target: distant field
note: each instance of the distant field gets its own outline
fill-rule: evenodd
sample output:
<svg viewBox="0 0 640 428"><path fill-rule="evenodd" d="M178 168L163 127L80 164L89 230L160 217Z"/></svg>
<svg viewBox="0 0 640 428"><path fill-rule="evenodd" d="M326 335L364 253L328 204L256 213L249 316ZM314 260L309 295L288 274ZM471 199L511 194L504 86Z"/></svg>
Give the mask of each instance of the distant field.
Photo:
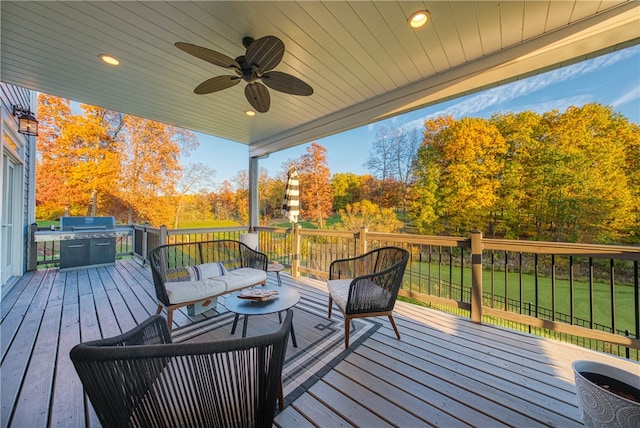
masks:
<svg viewBox="0 0 640 428"><path fill-rule="evenodd" d="M235 227L242 226L241 224L235 221L231 220L199 220L195 221L187 221L179 223L179 228L214 228Z"/></svg>
<svg viewBox="0 0 640 428"><path fill-rule="evenodd" d="M335 225L342 222L341 218L339 214L335 214L325 220L324 226L327 228L331 228ZM303 228L308 229L317 229L316 225L310 221L304 220L297 223ZM289 228L291 227L291 223L283 219L283 221L278 223L273 224L274 227L280 227Z"/></svg>
<svg viewBox="0 0 640 428"><path fill-rule="evenodd" d="M201 220L197 221L187 221L179 223L179 228L196 228L235 227L242 226L241 224L235 221L231 220ZM52 225L59 228L59 221L51 220L35 220L39 227L49 227Z"/></svg>

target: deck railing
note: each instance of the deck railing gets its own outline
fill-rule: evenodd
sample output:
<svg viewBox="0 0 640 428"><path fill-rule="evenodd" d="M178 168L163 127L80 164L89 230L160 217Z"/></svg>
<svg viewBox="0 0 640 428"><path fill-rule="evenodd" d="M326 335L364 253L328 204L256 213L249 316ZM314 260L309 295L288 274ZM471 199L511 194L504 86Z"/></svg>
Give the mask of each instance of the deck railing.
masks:
<svg viewBox="0 0 640 428"><path fill-rule="evenodd" d="M270 260L280 262L290 269L292 276L306 275L321 278L327 278L330 263L336 259L354 256L375 248L392 245L408 249L411 255L400 296L426 305L471 318L474 322L496 324L566 341L591 348L638 360L640 347L640 315L639 277L640 247L509 240L483 238L479 232L467 237L430 236L368 232L365 228L359 231L340 231L293 228L257 227L252 232L258 234L259 250L267 254ZM127 254L146 260L148 252L157 245L176 242L191 242L216 239L242 239L248 227L183 229L172 229L135 225L129 241L118 248L130 248L130 253L119 252L120 256ZM55 257L45 258L37 264L56 263Z"/></svg>

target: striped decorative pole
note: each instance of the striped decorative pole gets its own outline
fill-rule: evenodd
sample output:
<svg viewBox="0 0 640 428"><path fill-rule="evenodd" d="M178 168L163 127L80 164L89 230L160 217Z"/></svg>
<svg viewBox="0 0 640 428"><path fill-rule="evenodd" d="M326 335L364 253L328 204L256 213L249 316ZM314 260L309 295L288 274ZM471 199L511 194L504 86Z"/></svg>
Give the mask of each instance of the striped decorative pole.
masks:
<svg viewBox="0 0 640 428"><path fill-rule="evenodd" d="M293 223L297 223L300 212L300 202L299 179L299 175L295 166L289 168L287 181L285 189L284 201L282 209L283 215Z"/></svg>

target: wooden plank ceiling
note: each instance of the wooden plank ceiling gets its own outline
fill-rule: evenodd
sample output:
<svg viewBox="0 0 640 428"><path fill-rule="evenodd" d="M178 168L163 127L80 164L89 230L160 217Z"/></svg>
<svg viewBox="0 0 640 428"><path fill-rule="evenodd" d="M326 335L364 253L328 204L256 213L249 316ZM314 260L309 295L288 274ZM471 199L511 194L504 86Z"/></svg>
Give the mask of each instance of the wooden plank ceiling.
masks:
<svg viewBox="0 0 640 428"><path fill-rule="evenodd" d="M248 145L251 157L264 155L440 101L636 44L640 41L640 2L618 1L357 1L277 1L145 2L123 1L61 2L1 1L1 81L209 134ZM308 97L294 96L271 90L271 110L250 118L243 113L251 108L244 95L244 83L209 95L195 95L193 89L204 80L231 72L177 50L173 43L180 41L207 47L234 58L244 53L243 36L260 37L273 34L284 42L286 51L276 70L294 75L312 85L315 94ZM420 9L429 9L432 19L424 29L412 30L407 24L408 16ZM105 66L97 57L106 52L122 61L119 67Z"/></svg>

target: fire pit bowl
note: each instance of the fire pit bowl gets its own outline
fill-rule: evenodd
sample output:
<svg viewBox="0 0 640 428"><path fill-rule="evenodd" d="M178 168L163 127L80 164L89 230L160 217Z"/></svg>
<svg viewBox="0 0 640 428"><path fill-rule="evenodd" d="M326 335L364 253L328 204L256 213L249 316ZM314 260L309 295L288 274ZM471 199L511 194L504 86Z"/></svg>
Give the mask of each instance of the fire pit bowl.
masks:
<svg viewBox="0 0 640 428"><path fill-rule="evenodd" d="M623 428L635 428L640 427L640 375L636 373L631 373L615 367L597 362L580 360L573 362L572 366L574 373L575 383L579 406L582 411L584 425L590 428L616 427Z"/></svg>

